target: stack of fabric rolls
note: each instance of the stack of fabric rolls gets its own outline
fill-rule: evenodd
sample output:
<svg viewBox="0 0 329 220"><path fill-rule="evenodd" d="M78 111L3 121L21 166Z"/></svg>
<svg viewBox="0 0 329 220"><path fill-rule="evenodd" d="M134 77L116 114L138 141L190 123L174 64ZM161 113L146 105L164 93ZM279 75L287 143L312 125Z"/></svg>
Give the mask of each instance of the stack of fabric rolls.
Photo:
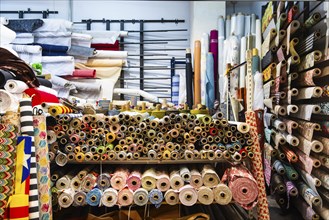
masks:
<svg viewBox="0 0 329 220"><path fill-rule="evenodd" d="M72 113L68 114L62 114L66 111L58 105L45 105L44 111L48 112L55 122L52 126L48 126L48 139L50 146L50 158L55 161L59 165L63 166L69 161L75 161L82 162L86 161L133 160L179 160L183 159L188 160L218 160L225 159L234 162L240 162L247 158L253 158L253 153L251 150L252 140L249 133L249 126L244 123L240 123L230 122L223 118L223 114L219 112L212 117L208 115L199 114L195 115L182 113L177 115L173 113L159 119L146 113L142 113L129 111L125 111L113 116L106 116L102 114L90 115L84 115Z"/></svg>
<svg viewBox="0 0 329 220"><path fill-rule="evenodd" d="M253 208L257 202L257 198L258 192L256 182L248 170L241 166L234 167L227 169L221 181L213 166L211 165L204 165L196 166L190 169L184 165L180 167L174 166L168 168L138 167L130 168L123 166L116 168L103 166L101 174L96 167L89 167L79 170L75 168L69 167L66 173L63 169L59 169L52 174L52 181L53 203L63 208L67 208L72 205L75 206L102 206L111 207L116 205L121 206L128 206L132 204L143 206L149 203L154 204L157 208L164 202L170 205L182 204L186 206L191 206L197 203L208 205L215 203L222 205L226 205L233 201L240 205L244 208L249 210Z"/></svg>
<svg viewBox="0 0 329 220"><path fill-rule="evenodd" d="M268 4L262 26L264 41L262 45L262 62L264 85L264 101L267 111L264 116L266 142L264 148L265 152L264 156L266 181L275 199L285 213L292 205L298 209L304 219L328 219L329 211L327 191L329 189L328 172L329 139L322 124L328 122L328 100L326 64L320 64L323 59L323 45L320 39L325 33L325 29L317 28L324 24L321 20L324 14L320 9L324 4L320 4L305 20L298 19L304 11L300 4L290 4L286 7L281 1L279 4Z"/></svg>

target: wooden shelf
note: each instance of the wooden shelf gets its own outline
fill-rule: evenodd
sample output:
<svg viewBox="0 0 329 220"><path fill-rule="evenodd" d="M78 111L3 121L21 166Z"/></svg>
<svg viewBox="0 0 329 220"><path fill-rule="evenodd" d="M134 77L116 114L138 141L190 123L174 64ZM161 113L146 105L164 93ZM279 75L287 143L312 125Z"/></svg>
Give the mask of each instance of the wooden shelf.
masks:
<svg viewBox="0 0 329 220"><path fill-rule="evenodd" d="M155 160L143 159L139 159L137 160L116 160L96 161L87 161L79 162L74 160L72 161L68 161L67 164L188 164L207 163L220 163L227 162L227 160L223 159L219 159L211 160L205 159L185 160Z"/></svg>

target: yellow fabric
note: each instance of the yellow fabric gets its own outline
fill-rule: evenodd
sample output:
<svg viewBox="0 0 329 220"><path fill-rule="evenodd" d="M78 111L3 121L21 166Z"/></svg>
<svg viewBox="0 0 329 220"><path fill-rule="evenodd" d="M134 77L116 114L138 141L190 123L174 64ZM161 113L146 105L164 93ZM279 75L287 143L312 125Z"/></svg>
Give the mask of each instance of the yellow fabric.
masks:
<svg viewBox="0 0 329 220"><path fill-rule="evenodd" d="M24 161L24 152L25 140L22 140L17 146L17 152L16 163L16 167L15 186L15 194L25 194L25 186L26 182L25 180L22 184L22 177Z"/></svg>

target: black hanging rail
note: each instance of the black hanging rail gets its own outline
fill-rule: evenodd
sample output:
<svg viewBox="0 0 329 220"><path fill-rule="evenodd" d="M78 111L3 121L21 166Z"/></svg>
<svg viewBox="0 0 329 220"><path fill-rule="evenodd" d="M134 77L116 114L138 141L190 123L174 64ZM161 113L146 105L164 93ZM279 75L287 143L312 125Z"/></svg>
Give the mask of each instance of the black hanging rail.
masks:
<svg viewBox="0 0 329 220"><path fill-rule="evenodd" d="M34 11L29 8L26 10L21 10L5 11L0 11L0 14L18 14L18 15L20 19L24 18L24 14L42 14L43 18L48 18L49 14L58 14L58 11L49 11L49 9L41 11Z"/></svg>
<svg viewBox="0 0 329 220"><path fill-rule="evenodd" d="M144 51L186 51L186 49L184 48L162 48L158 49L144 49Z"/></svg>
<svg viewBox="0 0 329 220"><path fill-rule="evenodd" d="M118 79L123 81L128 80L133 80L131 81L136 80L164 80L171 79L171 77L156 77L154 78L120 78Z"/></svg>
<svg viewBox="0 0 329 220"><path fill-rule="evenodd" d="M144 42L147 41L163 41L167 42L172 41L186 41L189 39L150 39L148 40L144 40Z"/></svg>
<svg viewBox="0 0 329 220"><path fill-rule="evenodd" d="M142 20L136 19L127 19L129 20L121 19L108 19L102 18L104 19L82 19L81 22L73 22L76 23L108 23L106 22L115 23L122 23L120 22L129 23L142 23L140 22L147 23L183 23L186 21L182 19L166 19L150 20L146 20L140 19Z"/></svg>
<svg viewBox="0 0 329 220"><path fill-rule="evenodd" d="M127 45L131 44L134 45L149 44L168 44L168 42L147 42L143 41L145 42L123 42L119 43L120 45L123 44Z"/></svg>

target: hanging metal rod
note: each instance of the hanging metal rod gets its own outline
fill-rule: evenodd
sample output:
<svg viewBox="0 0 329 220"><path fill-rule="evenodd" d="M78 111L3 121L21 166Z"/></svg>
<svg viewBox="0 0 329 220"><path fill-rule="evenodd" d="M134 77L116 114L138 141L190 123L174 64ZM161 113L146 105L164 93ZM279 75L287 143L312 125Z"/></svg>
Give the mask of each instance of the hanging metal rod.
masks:
<svg viewBox="0 0 329 220"><path fill-rule="evenodd" d="M128 58L130 56L136 56L140 57L149 56L168 56L168 54L128 54Z"/></svg>
<svg viewBox="0 0 329 220"><path fill-rule="evenodd" d="M161 48L163 49L144 49L144 51L184 51L187 49L181 48L175 48L171 49L165 48Z"/></svg>
<svg viewBox="0 0 329 220"><path fill-rule="evenodd" d="M119 80L125 80L123 81L130 80L164 80L171 79L171 77L157 77L155 78L119 78Z"/></svg>
<svg viewBox="0 0 329 220"><path fill-rule="evenodd" d="M151 39L147 40L144 40L144 42L147 41L186 41L189 39Z"/></svg>
<svg viewBox="0 0 329 220"><path fill-rule="evenodd" d="M143 33L148 32L174 32L178 31L176 32L183 31L189 31L186 29L169 29L165 30L142 30L144 31L136 30L124 30L127 31L130 33L141 33L145 32Z"/></svg>
<svg viewBox="0 0 329 220"><path fill-rule="evenodd" d="M0 11L0 14L18 14L20 19L21 18L25 17L24 16L24 14L42 14L43 16L43 18L47 18L49 15L50 14L58 14L58 11L49 11L49 9L41 11L34 11L29 8L26 10L22 10L6 11Z"/></svg>
<svg viewBox="0 0 329 220"><path fill-rule="evenodd" d="M185 21L186 20L178 19L172 19L170 20L166 19L150 20L134 20L136 19L126 20L122 19L116 20L107 19L103 18L104 19L82 19L81 22L73 22L76 23L104 23L108 22L113 23L134 23L142 23L140 22L147 23L184 23Z"/></svg>
<svg viewBox="0 0 329 220"><path fill-rule="evenodd" d="M145 42L145 39L144 42L121 42L118 44L122 45L135 44L139 45L146 44L168 44L168 42Z"/></svg>

